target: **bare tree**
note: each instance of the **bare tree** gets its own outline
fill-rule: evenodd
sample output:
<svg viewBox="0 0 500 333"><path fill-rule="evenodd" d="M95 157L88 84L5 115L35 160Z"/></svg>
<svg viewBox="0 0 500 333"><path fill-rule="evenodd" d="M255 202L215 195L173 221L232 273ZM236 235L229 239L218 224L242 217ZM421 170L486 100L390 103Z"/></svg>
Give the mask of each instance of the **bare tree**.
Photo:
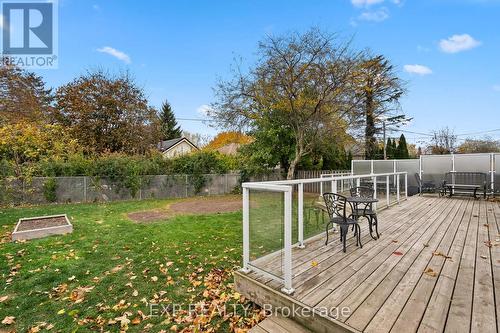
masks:
<svg viewBox="0 0 500 333"><path fill-rule="evenodd" d="M217 100L212 106L209 115L216 120L218 124L228 128L247 128L257 130L278 132L284 130L292 134L293 153L289 158L287 169L287 179L293 178L296 167L303 157L311 152L318 137L327 131L331 134L337 132L344 134L349 123L352 119L354 90L351 79L353 71L358 62L358 56L350 51L349 43L338 43L334 36L324 33L317 29L312 29L302 34L294 33L282 36L270 36L259 43L258 52L259 58L256 64L245 74L237 65L231 80L219 82L215 88Z"/></svg>
<svg viewBox="0 0 500 333"><path fill-rule="evenodd" d="M455 135L453 130L447 127L437 130L433 131L433 135L431 141L431 143L428 149L432 154L441 154L439 155L454 153L456 149L457 136Z"/></svg>

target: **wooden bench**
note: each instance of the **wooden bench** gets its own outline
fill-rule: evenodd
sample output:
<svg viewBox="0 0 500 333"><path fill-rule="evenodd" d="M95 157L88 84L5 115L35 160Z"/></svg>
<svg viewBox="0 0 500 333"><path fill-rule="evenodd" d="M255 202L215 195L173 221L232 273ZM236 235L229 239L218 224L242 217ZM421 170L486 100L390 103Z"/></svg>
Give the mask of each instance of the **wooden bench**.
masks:
<svg viewBox="0 0 500 333"><path fill-rule="evenodd" d="M442 187L445 195L447 194L451 197L454 195L471 195L475 198L478 198L478 192L482 192L485 199L486 197L488 187L487 174L479 172L447 172L445 176Z"/></svg>

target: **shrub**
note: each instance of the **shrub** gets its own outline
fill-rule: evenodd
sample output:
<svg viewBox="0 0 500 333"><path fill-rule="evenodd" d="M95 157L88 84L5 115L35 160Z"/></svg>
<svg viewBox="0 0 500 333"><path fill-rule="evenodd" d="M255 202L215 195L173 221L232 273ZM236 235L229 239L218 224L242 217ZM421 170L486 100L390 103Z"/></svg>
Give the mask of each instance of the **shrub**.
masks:
<svg viewBox="0 0 500 333"><path fill-rule="evenodd" d="M47 202L56 202L57 200L57 192L56 194L57 187L57 183L55 178L49 178L44 182L43 187L43 195Z"/></svg>

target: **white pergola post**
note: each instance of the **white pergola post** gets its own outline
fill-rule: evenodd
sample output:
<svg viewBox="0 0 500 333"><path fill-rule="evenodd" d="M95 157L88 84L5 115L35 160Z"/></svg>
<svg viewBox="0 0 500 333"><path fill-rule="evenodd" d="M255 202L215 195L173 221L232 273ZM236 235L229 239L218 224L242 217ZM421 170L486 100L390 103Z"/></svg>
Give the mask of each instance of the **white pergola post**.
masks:
<svg viewBox="0 0 500 333"><path fill-rule="evenodd" d="M292 186L288 190L283 193L285 198L284 203L284 256L284 287L280 290L287 294L291 294L295 291L292 286Z"/></svg>
<svg viewBox="0 0 500 333"><path fill-rule="evenodd" d="M304 241L304 236L303 215L303 207L304 203L303 196L303 183L299 183L298 186L298 239L299 243L298 247L301 248L305 248Z"/></svg>

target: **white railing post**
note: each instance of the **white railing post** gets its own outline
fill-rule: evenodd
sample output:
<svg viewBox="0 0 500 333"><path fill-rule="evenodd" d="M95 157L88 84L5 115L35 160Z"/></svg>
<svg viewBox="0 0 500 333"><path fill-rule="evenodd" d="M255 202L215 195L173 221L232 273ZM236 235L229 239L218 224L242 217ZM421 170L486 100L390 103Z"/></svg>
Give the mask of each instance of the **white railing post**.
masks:
<svg viewBox="0 0 500 333"><path fill-rule="evenodd" d="M372 178L374 194L372 195L374 195L374 199L377 199L377 178L378 177L374 176ZM377 206L377 203L372 204L374 205L376 211Z"/></svg>
<svg viewBox="0 0 500 333"><path fill-rule="evenodd" d="M405 199L408 199L408 175L406 172L404 175L405 192Z"/></svg>
<svg viewBox="0 0 500 333"><path fill-rule="evenodd" d="M337 193L337 181L335 180L336 181L332 181L332 193Z"/></svg>
<svg viewBox="0 0 500 333"><path fill-rule="evenodd" d="M387 207L391 206L390 205L390 177L388 176L386 176L386 199Z"/></svg>
<svg viewBox="0 0 500 333"><path fill-rule="evenodd" d="M301 248L305 248L304 241L304 236L303 215L303 207L304 203L303 196L303 183L299 183L298 186L298 239L299 243L298 247Z"/></svg>
<svg viewBox="0 0 500 333"><path fill-rule="evenodd" d="M249 228L249 189L243 186L243 265L242 272L246 273L250 272L249 262L250 260L250 251Z"/></svg>
<svg viewBox="0 0 500 333"><path fill-rule="evenodd" d="M396 190L397 202L399 205L400 201L400 176L398 173L396 176Z"/></svg>
<svg viewBox="0 0 500 333"><path fill-rule="evenodd" d="M285 198L284 203L284 243L284 286L281 291L287 294L291 294L295 291L292 286L292 192L291 188L284 193Z"/></svg>
<svg viewBox="0 0 500 333"><path fill-rule="evenodd" d="M356 181L356 187L360 187L361 180L360 182L360 179L362 178L357 178Z"/></svg>
<svg viewBox="0 0 500 333"><path fill-rule="evenodd" d="M323 183L321 180L320 185L320 195L322 198L323 194ZM322 178L321 175L320 177Z"/></svg>

